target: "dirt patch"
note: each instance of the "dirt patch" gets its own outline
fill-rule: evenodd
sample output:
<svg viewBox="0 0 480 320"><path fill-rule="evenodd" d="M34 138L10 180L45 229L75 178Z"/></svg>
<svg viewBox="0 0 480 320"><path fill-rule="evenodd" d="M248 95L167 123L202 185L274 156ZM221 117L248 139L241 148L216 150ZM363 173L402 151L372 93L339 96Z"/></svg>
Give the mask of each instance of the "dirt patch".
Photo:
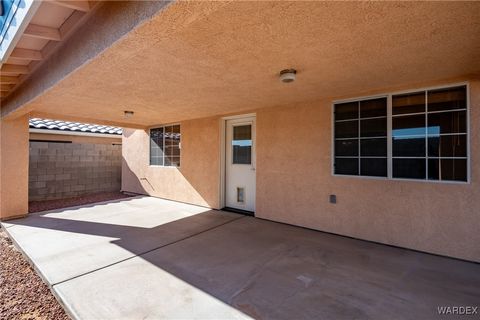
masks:
<svg viewBox="0 0 480 320"><path fill-rule="evenodd" d="M0 319L70 319L47 287L18 250L14 247L4 231L0 228Z"/></svg>
<svg viewBox="0 0 480 320"><path fill-rule="evenodd" d="M34 201L29 202L29 213L45 211L68 207L83 205L88 204L105 201L126 198L131 197L131 195L127 195L120 192L104 192L100 193L91 194L72 198L53 200Z"/></svg>

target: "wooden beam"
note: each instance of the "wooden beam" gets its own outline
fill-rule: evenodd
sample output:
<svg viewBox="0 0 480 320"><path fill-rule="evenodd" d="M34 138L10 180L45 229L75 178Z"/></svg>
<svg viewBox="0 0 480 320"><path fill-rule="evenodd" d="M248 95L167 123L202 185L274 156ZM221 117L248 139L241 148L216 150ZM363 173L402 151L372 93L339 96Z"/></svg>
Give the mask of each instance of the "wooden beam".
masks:
<svg viewBox="0 0 480 320"><path fill-rule="evenodd" d="M42 60L42 54L40 51L27 49L19 48L15 48L12 52L9 58L13 58L25 60Z"/></svg>
<svg viewBox="0 0 480 320"><path fill-rule="evenodd" d="M0 84L14 84L18 83L19 80L18 77L10 76L1 76L0 79Z"/></svg>
<svg viewBox="0 0 480 320"><path fill-rule="evenodd" d="M0 74L3 75L12 75L23 74L27 74L29 73L29 69L27 66L17 65L8 64L4 64L0 70Z"/></svg>
<svg viewBox="0 0 480 320"><path fill-rule="evenodd" d="M72 0L68 1L54 0L50 2L60 6L61 6L80 11L85 12L87 12L91 10L91 5L90 7L89 1L76 1Z"/></svg>
<svg viewBox="0 0 480 320"><path fill-rule="evenodd" d="M42 26L34 24L29 24L25 30L23 35L42 39L57 41L61 41L61 36L59 30L54 28Z"/></svg>

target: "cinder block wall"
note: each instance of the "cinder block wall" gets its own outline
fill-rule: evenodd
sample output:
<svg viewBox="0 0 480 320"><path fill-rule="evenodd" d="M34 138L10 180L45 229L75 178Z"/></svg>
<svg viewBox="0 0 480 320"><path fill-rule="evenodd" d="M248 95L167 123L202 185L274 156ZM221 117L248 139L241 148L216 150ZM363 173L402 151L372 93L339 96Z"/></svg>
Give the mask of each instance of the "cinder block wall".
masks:
<svg viewBox="0 0 480 320"><path fill-rule="evenodd" d="M29 182L29 201L41 200L58 199L78 196L91 193L110 191L120 191L121 185L121 145L82 143L40 142L30 141Z"/></svg>

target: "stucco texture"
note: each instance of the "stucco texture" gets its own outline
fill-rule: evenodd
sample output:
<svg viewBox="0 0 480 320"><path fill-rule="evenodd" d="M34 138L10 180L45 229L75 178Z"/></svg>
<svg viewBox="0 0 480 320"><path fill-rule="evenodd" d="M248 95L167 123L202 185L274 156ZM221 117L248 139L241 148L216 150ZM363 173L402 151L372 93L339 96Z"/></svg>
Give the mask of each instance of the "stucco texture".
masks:
<svg viewBox="0 0 480 320"><path fill-rule="evenodd" d="M213 208L219 208L219 191L220 177L219 170L220 134L218 117L198 120L181 122L181 168L156 166L149 166L149 130L124 129L122 148L123 159L122 172L122 190L190 203Z"/></svg>
<svg viewBox="0 0 480 320"><path fill-rule="evenodd" d="M55 54L54 59L35 75L35 79L5 102L7 111L23 104L17 112L42 112L85 119L94 119L95 123L122 123L126 126L150 126L159 122L168 123L260 108L300 103L368 91L376 88L397 86L441 79L448 79L480 71L480 48L477 43L480 36L480 2L409 2L237 1L179 1L164 7L153 2L118 3L106 2L78 33ZM292 83L287 89L278 79L279 70L292 67L298 70L298 83ZM149 8L151 13L148 19L136 19ZM135 111L133 118L124 118L123 110Z"/></svg>
<svg viewBox="0 0 480 320"><path fill-rule="evenodd" d="M262 218L377 242L480 262L480 184L480 127L480 80L471 80L470 84L471 160L471 184L456 184L340 177L332 176L332 155L331 100L281 107L260 109L256 110L257 120L257 168L256 216ZM148 167L148 133L142 130L126 130L123 141L124 169L123 190L149 194L165 198L218 208L219 204L219 145L220 117L182 122L182 169ZM337 204L329 203L329 194L337 195ZM137 178L148 177L149 184Z"/></svg>
<svg viewBox="0 0 480 320"><path fill-rule="evenodd" d="M0 220L4 220L25 215L28 213L28 178L29 156L29 146L28 117L24 116L13 120L0 120Z"/></svg>

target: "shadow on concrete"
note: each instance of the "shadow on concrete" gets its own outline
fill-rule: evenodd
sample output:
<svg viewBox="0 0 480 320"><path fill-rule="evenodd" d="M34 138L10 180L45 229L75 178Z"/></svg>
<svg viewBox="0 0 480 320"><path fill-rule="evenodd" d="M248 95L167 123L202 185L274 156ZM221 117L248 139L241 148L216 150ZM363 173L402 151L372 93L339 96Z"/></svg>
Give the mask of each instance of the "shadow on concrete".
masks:
<svg viewBox="0 0 480 320"><path fill-rule="evenodd" d="M139 258L240 311L254 318L297 319L326 318L330 319L349 318L361 319L382 318L392 318L413 319L438 317L438 306L478 306L480 293L480 265L476 264L343 237L248 217L244 217L213 210L207 211L156 226L152 228L49 217L47 213L37 214L37 218L18 220L13 224L79 234L118 238L112 243L135 254ZM134 199L115 200L115 202L127 202Z"/></svg>

